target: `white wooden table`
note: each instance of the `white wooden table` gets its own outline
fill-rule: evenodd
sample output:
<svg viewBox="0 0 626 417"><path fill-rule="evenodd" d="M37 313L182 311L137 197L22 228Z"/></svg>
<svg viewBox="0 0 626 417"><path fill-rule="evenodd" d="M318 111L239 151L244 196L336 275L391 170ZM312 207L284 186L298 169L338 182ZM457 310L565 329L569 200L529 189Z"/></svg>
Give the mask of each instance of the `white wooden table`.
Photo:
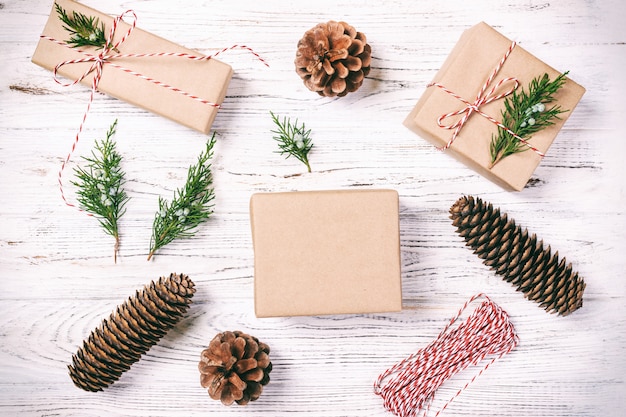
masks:
<svg viewBox="0 0 626 417"><path fill-rule="evenodd" d="M236 72L213 127L218 136L214 165L216 197L214 216L191 239L172 242L148 263L146 256L158 195L170 199L206 142L207 137L113 98L97 96L73 160L87 154L115 118L119 119L116 141L125 161L130 202L122 223L122 244L117 265L112 262L112 243L93 219L63 205L57 184L58 170L71 145L89 94L86 87L64 88L54 83L51 73L29 62L52 5L50 0L28 1L0 1L0 41L3 59L0 68L0 283L0 414L8 416L166 416L233 415L387 416L380 399L373 394L372 383L390 365L427 345L471 295L484 291L510 313L522 343L490 368L451 404L443 415L556 416L619 416L624 414L626 225L624 105L626 54L625 6L621 0L426 2L394 1L364 2L318 0L313 2L210 1L181 3L169 1L87 1L89 5L114 15L131 8L139 15L139 27L206 54L237 43L251 46L271 64L268 69L242 51L222 56ZM403 308L401 313L259 319L253 313L253 264L248 205L253 192L358 187L394 188L400 193ZM465 28L483 20L586 87L588 91L536 172L529 187L518 193L504 191L420 139L401 124ZM487 199L566 257L587 283L583 308L566 318L548 314L484 266L463 244L448 219L448 207L465 193ZM170 272L185 272L196 282L197 292L187 318L107 390L89 394L73 386L66 367L84 338L118 305L146 283ZM330 19L344 20L366 34L373 49L372 71L360 90L341 99L323 99L305 89L292 67L296 44L306 29ZM200 388L197 367L200 352L217 332L238 329L251 333L272 346L273 378L258 401L245 407L223 407ZM304 121L313 130L312 173L305 173L301 163L278 155L269 110ZM441 405L473 375L469 370L451 379L438 390L433 409Z"/></svg>

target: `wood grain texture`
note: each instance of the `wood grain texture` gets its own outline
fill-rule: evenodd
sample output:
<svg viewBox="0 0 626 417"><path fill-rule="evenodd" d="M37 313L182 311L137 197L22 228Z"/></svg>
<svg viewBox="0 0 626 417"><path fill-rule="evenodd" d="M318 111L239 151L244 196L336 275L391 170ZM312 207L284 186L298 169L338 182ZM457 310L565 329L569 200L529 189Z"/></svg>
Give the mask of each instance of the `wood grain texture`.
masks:
<svg viewBox="0 0 626 417"><path fill-rule="evenodd" d="M89 5L112 15L134 8L141 28L207 54L237 43L250 45L270 63L269 69L241 50L221 56L236 71L213 127L218 136L214 159L215 213L192 239L173 242L146 262L151 226L159 195L169 199L206 143L207 137L114 99L98 94L72 162L78 161L118 118L117 146L124 157L131 200L122 222L122 244L117 264L113 263L112 243L94 220L62 204L56 178L84 111L89 91L83 87L64 88L29 61L51 8L51 0L0 1L0 219L0 414L10 416L165 416L234 415L389 416L371 388L377 376L392 364L427 345L472 294L486 292L510 314L522 341L514 351L497 362L448 407L444 416L622 416L625 404L626 279L626 213L623 124L626 56L625 7L622 0L426 2L393 1L361 2L320 0L313 2L204 1L187 4L162 0L84 1ZM255 318L253 310L253 262L248 207L253 192L344 188L389 187L399 191L404 309L401 313L264 319ZM565 71L588 90L524 191L508 193L433 148L401 124L455 43L462 30L483 19L559 70ZM547 314L484 266L463 244L448 219L448 208L463 194L473 194L493 203L564 256L587 282L583 308L566 318ZM65 368L83 339L118 305L146 283L170 272L186 272L198 288L188 316L108 390L93 395L73 386ZM305 31L321 21L343 19L365 33L373 49L372 71L359 91L340 99L321 98L305 89L292 67L296 43ZM197 365L201 351L218 331L241 329L271 345L272 380L259 400L246 407L222 407L200 387ZM281 158L271 137L269 111L302 119L313 131L312 174L295 160ZM473 375L474 369L459 374L438 390L433 407L437 408ZM67 185L72 167L63 176Z"/></svg>

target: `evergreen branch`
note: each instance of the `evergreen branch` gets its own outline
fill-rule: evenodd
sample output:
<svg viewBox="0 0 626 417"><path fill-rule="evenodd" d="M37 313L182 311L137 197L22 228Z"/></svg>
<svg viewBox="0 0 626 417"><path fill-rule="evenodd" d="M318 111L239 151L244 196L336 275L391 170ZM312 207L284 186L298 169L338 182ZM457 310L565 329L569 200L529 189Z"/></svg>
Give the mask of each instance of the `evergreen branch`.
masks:
<svg viewBox="0 0 626 417"><path fill-rule="evenodd" d="M112 139L117 125L116 119L109 129L104 140L97 142L91 157L82 157L87 163L86 168L76 167L75 172L78 181L71 181L78 189L77 193L79 205L83 210L95 216L106 233L110 235L115 239L114 252L114 259L116 263L120 240L118 224L120 218L125 212L125 205L129 199L123 187L125 182L124 173L121 168L122 157L116 150L115 143Z"/></svg>
<svg viewBox="0 0 626 417"><path fill-rule="evenodd" d="M73 10L71 16L59 5L55 2L55 8L60 19L64 24L63 28L69 32L72 36L66 41L69 45L74 47L93 46L99 49L103 48L107 46L107 42L104 23L99 21L98 17L89 17Z"/></svg>
<svg viewBox="0 0 626 417"><path fill-rule="evenodd" d="M555 119L559 119L558 115L567 111L556 105L549 108L545 105L555 101L554 94L565 84L567 72L550 81L548 74L533 79L529 85L527 91L523 89L519 94L515 91L505 101L505 107L501 113L502 117L501 123L520 137L525 140L529 139L533 134L554 123ZM528 146L513 135L502 128L498 128L498 135L493 135L490 146L491 162L491 168L503 158L512 154L528 150Z"/></svg>
<svg viewBox="0 0 626 417"><path fill-rule="evenodd" d="M276 151L282 155L287 155L286 158L292 156L305 164L310 173L311 169L308 159L308 152L312 149L313 145L312 141L309 136L312 130L306 130L303 122L301 126L298 126L298 119L293 124L291 120L284 117L282 123L274 113L270 111L271 116L273 121L276 125L278 130L272 130L271 132L277 135L272 138L278 142L280 151Z"/></svg>
<svg viewBox="0 0 626 417"><path fill-rule="evenodd" d="M184 188L176 190L171 203L159 196L159 208L154 218L148 260L152 258L156 251L178 238L184 238L193 236L197 227L213 213L213 206L211 202L214 198L214 190L210 187L212 183L211 164L207 162L212 158L213 154L212 150L215 143L215 133L207 143L205 151L201 153L196 164L189 167L187 178Z"/></svg>

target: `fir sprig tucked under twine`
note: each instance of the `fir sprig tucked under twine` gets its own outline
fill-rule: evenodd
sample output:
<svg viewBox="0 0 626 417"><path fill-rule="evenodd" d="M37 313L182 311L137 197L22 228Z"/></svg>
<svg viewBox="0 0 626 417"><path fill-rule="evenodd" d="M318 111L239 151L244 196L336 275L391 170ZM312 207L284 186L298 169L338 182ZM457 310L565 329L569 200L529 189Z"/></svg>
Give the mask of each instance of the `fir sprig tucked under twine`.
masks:
<svg viewBox="0 0 626 417"><path fill-rule="evenodd" d="M292 156L304 163L309 173L311 169L308 158L308 152L312 149L313 145L312 141L310 137L311 129L307 130L304 123L298 126L298 118L293 123L290 118L283 117L282 121L274 113L270 111L273 122L277 125L277 130L270 131L277 135L272 138L278 142L279 149L278 153L282 155L286 155L286 159Z"/></svg>
<svg viewBox="0 0 626 417"><path fill-rule="evenodd" d="M55 3L55 8L60 20L64 23L63 28L69 32L72 36L66 41L70 46L75 47L92 46L100 49L107 46L107 42L104 23L99 21L98 17L87 16L79 12L73 11L70 16L59 4Z"/></svg>
<svg viewBox="0 0 626 417"><path fill-rule="evenodd" d="M556 105L549 108L545 105L555 100L554 95L565 83L567 71L551 81L547 73L533 79L529 85L527 91L523 89L519 94L515 91L505 101L505 107L502 111L502 118L501 123L521 138L525 140L529 138L535 133L548 126L552 125L561 113L568 111ZM490 147L491 167L507 156L530 149L525 143L506 130L499 128L497 135L492 135Z"/></svg>
<svg viewBox="0 0 626 417"><path fill-rule="evenodd" d="M81 209L96 217L106 233L110 235L115 239L114 250L114 259L116 263L120 240L118 221L125 212L125 205L129 199L123 187L125 180L125 174L121 167L122 158L116 150L116 145L112 138L116 130L117 120L109 127L105 140L97 141L91 157L82 157L87 163L85 169L79 166L74 169L77 179L71 183L78 188L77 199Z"/></svg>
<svg viewBox="0 0 626 417"><path fill-rule="evenodd" d="M176 190L174 197L171 202L159 197L159 208L154 218L148 260L150 260L157 250L178 238L190 237L194 235L195 229L213 213L214 190L211 186L213 180L209 161L213 155L213 147L215 143L215 133L207 143L206 148L200 155L196 164L189 167L187 178L184 188Z"/></svg>

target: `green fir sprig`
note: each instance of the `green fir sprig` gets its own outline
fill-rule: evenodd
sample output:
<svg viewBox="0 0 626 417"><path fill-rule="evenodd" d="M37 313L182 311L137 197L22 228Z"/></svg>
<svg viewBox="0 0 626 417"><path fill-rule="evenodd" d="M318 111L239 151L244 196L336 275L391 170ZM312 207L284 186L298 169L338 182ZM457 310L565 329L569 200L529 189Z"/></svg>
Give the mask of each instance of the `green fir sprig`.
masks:
<svg viewBox="0 0 626 417"><path fill-rule="evenodd" d="M78 188L77 197L80 208L96 217L106 233L110 235L115 239L114 250L114 259L116 263L120 243L120 239L118 223L120 218L125 212L125 205L129 199L123 187L125 180L125 175L121 168L122 157L116 150L116 145L112 138L116 131L117 119L109 128L105 140L97 141L91 157L82 157L87 163L84 169L79 166L74 169L77 179L71 182Z"/></svg>
<svg viewBox="0 0 626 417"><path fill-rule="evenodd" d="M308 152L312 149L313 145L312 141L310 137L311 129L307 130L303 122L299 127L297 118L292 124L291 119L283 117L282 122L274 113L270 111L273 122L277 125L277 130L270 131L277 135L272 138L278 142L279 149L278 153L287 157L288 159L291 155L306 165L309 173L311 169L308 158Z"/></svg>
<svg viewBox="0 0 626 417"><path fill-rule="evenodd" d="M502 112L501 123L526 141L535 133L548 126L554 124L555 119L559 119L558 115L567 111L556 105L548 108L547 104L551 103L555 100L554 95L565 83L567 71L551 81L547 73L533 79L529 85L527 90L523 89L519 94L515 91L505 101L505 107ZM498 135L493 135L490 146L491 162L491 167L507 156L530 149L527 145L513 135L502 128L498 128Z"/></svg>
<svg viewBox="0 0 626 417"><path fill-rule="evenodd" d="M63 28L73 36L65 42L73 47L93 46L100 49L106 46L107 42L104 23L99 21L98 17L93 17L87 16L79 12L73 11L70 16L66 10L55 2L55 8L60 20L64 23Z"/></svg>
<svg viewBox="0 0 626 417"><path fill-rule="evenodd" d="M196 164L189 167L187 178L184 188L177 189L171 202L159 197L159 208L154 218L148 260L152 258L156 251L178 238L189 237L195 235L195 229L213 213L214 190L211 186L213 179L211 172L211 165L209 161L213 155L213 147L215 143L215 133L206 145L206 149L199 156Z"/></svg>

